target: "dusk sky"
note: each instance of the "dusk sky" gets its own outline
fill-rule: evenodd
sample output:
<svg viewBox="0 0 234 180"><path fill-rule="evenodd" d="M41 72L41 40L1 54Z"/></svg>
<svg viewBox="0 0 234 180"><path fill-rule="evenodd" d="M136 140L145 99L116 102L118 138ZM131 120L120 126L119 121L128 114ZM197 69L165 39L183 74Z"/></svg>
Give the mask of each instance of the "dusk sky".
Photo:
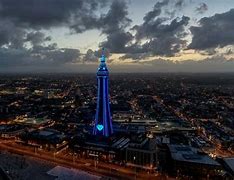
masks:
<svg viewBox="0 0 234 180"><path fill-rule="evenodd" d="M234 0L0 0L0 72L95 72L97 66L99 54L98 50L104 46L109 55L108 60L108 65L113 72L234 72Z"/></svg>

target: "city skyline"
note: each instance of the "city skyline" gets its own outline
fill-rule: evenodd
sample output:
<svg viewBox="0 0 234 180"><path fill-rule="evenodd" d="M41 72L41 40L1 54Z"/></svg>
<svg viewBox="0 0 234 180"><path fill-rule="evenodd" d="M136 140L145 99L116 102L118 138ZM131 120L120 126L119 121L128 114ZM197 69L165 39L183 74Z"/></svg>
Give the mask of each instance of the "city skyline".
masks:
<svg viewBox="0 0 234 180"><path fill-rule="evenodd" d="M219 1L201 0L197 1L191 0L162 0L158 1L148 0L146 4L138 0L122 0L118 1L114 0L109 1L105 0L100 1L94 0L85 1L81 0L63 1L48 1L44 0L34 1L25 0L20 2L13 0L8 1L0 0L0 72L6 73L23 72L93 72L96 68L99 56L98 49L105 47L109 52L109 66L112 72L233 72L234 67L233 52L233 27L234 9L232 9L234 2L230 0Z"/></svg>
<svg viewBox="0 0 234 180"><path fill-rule="evenodd" d="M163 73L159 74L153 73L150 76L146 74L111 74L110 85L110 100L113 128L113 134L108 137L103 137L101 132L106 128L102 124L102 118L97 124L97 135L93 134L95 114L108 120L106 113L97 108L108 106L104 101L98 103L97 91L102 91L93 74L65 74L32 75L28 74L6 75L0 74L0 172L0 179L31 179L35 177L40 180L55 179L61 176L65 179L88 177L98 176L97 179L102 179L102 177L120 179L172 179L185 177L199 179L233 179L234 175L233 166L234 156L234 111L233 92L234 77L227 74L171 74ZM101 63L101 71L97 73L100 83L107 84L106 77L105 65Z"/></svg>

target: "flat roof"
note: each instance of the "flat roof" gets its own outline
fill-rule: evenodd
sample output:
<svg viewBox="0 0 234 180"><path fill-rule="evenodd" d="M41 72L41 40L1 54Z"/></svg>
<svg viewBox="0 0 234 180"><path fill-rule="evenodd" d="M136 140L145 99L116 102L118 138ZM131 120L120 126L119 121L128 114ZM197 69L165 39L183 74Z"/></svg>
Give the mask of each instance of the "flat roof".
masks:
<svg viewBox="0 0 234 180"><path fill-rule="evenodd" d="M189 146L183 145L168 145L171 155L172 159L179 161L189 162L201 164L210 165L220 166L220 164L214 160L209 156L208 155L198 154L197 151L198 149Z"/></svg>
<svg viewBox="0 0 234 180"><path fill-rule="evenodd" d="M0 130L4 130L8 128L4 125L0 125Z"/></svg>
<svg viewBox="0 0 234 180"><path fill-rule="evenodd" d="M225 158L223 159L225 163L229 166L229 167L234 173L234 157L232 158Z"/></svg>
<svg viewBox="0 0 234 180"><path fill-rule="evenodd" d="M54 134L54 132L43 130L39 132L39 135L42 136L49 136L53 134Z"/></svg>

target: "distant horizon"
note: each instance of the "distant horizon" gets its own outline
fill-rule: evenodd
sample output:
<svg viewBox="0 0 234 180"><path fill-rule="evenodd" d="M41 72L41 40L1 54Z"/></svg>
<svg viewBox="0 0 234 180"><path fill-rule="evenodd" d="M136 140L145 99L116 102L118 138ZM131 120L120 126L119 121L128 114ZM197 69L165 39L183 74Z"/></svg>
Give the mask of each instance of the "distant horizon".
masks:
<svg viewBox="0 0 234 180"><path fill-rule="evenodd" d="M0 72L0 76L3 75L58 75L56 74L65 75L94 75L95 77L96 73L97 72ZM109 75L112 76L110 75L133 74L193 74L197 75L214 74L234 74L234 70L233 72L113 72Z"/></svg>

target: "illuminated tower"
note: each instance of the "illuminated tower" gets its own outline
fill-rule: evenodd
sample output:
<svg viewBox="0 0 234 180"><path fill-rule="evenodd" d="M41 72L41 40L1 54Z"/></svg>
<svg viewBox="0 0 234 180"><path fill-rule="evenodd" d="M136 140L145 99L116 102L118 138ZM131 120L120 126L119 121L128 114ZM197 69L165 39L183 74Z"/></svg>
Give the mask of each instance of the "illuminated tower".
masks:
<svg viewBox="0 0 234 180"><path fill-rule="evenodd" d="M109 94L109 89L108 91L109 83L109 73L106 64L106 59L103 51L100 61L100 64L97 73L98 91L97 98L97 102L95 119L95 123L93 129L93 134L107 137L111 135L113 132L111 115L110 111Z"/></svg>

